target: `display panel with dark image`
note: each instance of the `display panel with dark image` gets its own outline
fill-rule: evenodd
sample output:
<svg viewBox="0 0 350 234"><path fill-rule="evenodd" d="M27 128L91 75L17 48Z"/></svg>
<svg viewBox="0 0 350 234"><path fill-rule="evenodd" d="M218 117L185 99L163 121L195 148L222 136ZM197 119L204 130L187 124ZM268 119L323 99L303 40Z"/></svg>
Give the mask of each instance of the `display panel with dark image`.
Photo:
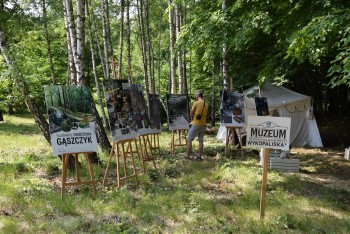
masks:
<svg viewBox="0 0 350 234"><path fill-rule="evenodd" d="M161 131L161 122L160 109L161 107L160 98L158 94L150 94L149 92L148 96L148 100L149 104L148 105L149 111L150 128L152 129L153 133L160 133Z"/></svg>
<svg viewBox="0 0 350 234"><path fill-rule="evenodd" d="M255 102L257 114L259 116L265 116L269 115L268 105L267 98L265 97L255 97Z"/></svg>
<svg viewBox="0 0 350 234"><path fill-rule="evenodd" d="M244 126L244 107L243 94L241 93L236 92L232 92L224 90L220 92L220 111L221 125L228 126Z"/></svg>
<svg viewBox="0 0 350 234"><path fill-rule="evenodd" d="M169 130L173 130L188 129L189 127L189 123L188 104L188 100L187 95L181 94L167 94L167 96L168 118Z"/></svg>
<svg viewBox="0 0 350 234"><path fill-rule="evenodd" d="M141 85L137 84L130 84L131 103L132 101L133 117L138 125L137 135L142 135L149 134L153 132L150 126L149 121L150 123L149 117L147 103L143 94L142 87Z"/></svg>

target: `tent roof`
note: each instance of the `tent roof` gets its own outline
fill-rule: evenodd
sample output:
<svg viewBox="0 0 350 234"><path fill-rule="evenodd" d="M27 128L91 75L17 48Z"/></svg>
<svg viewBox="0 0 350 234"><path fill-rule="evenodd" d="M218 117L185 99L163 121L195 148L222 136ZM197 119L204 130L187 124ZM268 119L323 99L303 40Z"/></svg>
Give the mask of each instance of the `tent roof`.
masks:
<svg viewBox="0 0 350 234"><path fill-rule="evenodd" d="M270 110L285 106L289 111L293 111L297 109L301 110L310 107L311 97L295 92L284 87L270 84L265 84L261 89L261 97L266 97L268 104ZM259 95L259 91L258 86L254 86L244 91L245 101L246 108L251 109L255 109L255 97Z"/></svg>

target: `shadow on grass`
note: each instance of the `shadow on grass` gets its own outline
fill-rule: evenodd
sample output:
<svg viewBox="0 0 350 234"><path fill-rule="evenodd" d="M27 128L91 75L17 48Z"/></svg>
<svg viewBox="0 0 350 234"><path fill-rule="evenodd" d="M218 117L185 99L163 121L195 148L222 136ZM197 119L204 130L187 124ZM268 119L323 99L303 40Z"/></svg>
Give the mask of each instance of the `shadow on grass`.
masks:
<svg viewBox="0 0 350 234"><path fill-rule="evenodd" d="M4 132L4 134L22 134L29 135L36 134L40 133L40 132L36 124L34 123L25 123L27 124L19 123L15 123L10 120L8 121L2 122L0 125L0 132Z"/></svg>
<svg viewBox="0 0 350 234"><path fill-rule="evenodd" d="M333 188L329 186L325 185L320 182L315 182L303 179L296 176L292 176L286 177L284 181L269 181L267 190L271 192L278 189L282 189L289 192L293 196L303 197L305 198L321 200L323 204L334 210L340 210L350 211L350 192L342 189Z"/></svg>
<svg viewBox="0 0 350 234"><path fill-rule="evenodd" d="M301 167L303 167L302 171L306 174L322 174L332 176L342 180L350 180L350 162L339 156L335 155L333 153L331 154L321 156L317 155L304 155L300 157L301 161Z"/></svg>

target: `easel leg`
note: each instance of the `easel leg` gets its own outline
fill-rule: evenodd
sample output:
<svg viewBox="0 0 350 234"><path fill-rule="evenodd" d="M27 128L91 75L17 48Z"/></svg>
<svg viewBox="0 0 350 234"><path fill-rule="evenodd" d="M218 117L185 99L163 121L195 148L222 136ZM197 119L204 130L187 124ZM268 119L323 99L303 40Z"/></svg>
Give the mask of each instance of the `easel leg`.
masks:
<svg viewBox="0 0 350 234"><path fill-rule="evenodd" d="M156 165L154 160L154 156L152 151L152 147L149 137L149 135L145 135L147 136L143 136L145 137L145 141L146 141L145 145L148 145L148 148L150 152L150 158L152 161L155 169L156 169ZM147 147L146 148L147 150Z"/></svg>
<svg viewBox="0 0 350 234"><path fill-rule="evenodd" d="M120 144L116 143L117 144L117 148L115 152L115 155L117 167L117 186L119 189L121 184L119 183L121 182L120 177L120 170L119 155L119 145Z"/></svg>
<svg viewBox="0 0 350 234"><path fill-rule="evenodd" d="M75 162L75 166L76 176L77 181L79 182L81 181L80 178L80 170L79 165L78 154L73 154Z"/></svg>
<svg viewBox="0 0 350 234"><path fill-rule="evenodd" d="M108 171L110 164L112 156L112 155L114 152L114 142L112 145L112 148L110 152L109 157L106 168L104 176L103 183L102 185L104 185L107 178L108 172Z"/></svg>
<svg viewBox="0 0 350 234"><path fill-rule="evenodd" d="M243 146L242 141L241 130L242 129L238 128L238 135L237 133L238 137L241 150L241 155L242 157L244 153L243 152Z"/></svg>
<svg viewBox="0 0 350 234"><path fill-rule="evenodd" d="M142 136L139 136L139 142L141 154L141 158L142 162L143 173L145 173L145 165L144 163L145 159L144 155L145 157L144 152L144 145L143 147L142 142L141 140ZM140 159L140 156L139 157Z"/></svg>
<svg viewBox="0 0 350 234"><path fill-rule="evenodd" d="M175 146L174 145L175 139L173 138L175 138L174 134L175 136L174 131L173 129L172 131L172 135L171 146L173 157L174 155L174 150Z"/></svg>
<svg viewBox="0 0 350 234"><path fill-rule="evenodd" d="M68 159L68 155L64 154L62 156L62 173L61 190L61 197L63 200L65 193L65 189L67 173L68 160L66 159Z"/></svg>
<svg viewBox="0 0 350 234"><path fill-rule="evenodd" d="M229 130L230 129L226 128L226 135L225 150L225 157L227 157L228 146L229 142L229 134L230 136Z"/></svg>
<svg viewBox="0 0 350 234"><path fill-rule="evenodd" d="M94 197L96 197L96 187L94 177L93 167L91 163L91 155L90 153L86 153L85 156L88 163L88 164L90 175L91 180L93 188Z"/></svg>

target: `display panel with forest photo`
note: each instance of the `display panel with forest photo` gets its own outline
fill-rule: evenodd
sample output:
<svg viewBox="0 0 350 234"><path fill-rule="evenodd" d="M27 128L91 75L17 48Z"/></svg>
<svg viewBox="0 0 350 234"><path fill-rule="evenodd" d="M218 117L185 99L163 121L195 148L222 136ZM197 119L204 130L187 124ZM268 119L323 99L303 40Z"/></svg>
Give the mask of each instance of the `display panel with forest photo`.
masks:
<svg viewBox="0 0 350 234"><path fill-rule="evenodd" d="M92 152L97 152L97 143L95 129L95 118L92 112L92 99L90 91L87 86L71 86L53 85L51 86L44 86L45 99L49 118L49 126L51 137L51 142L53 149L53 153L56 155L65 153Z"/></svg>

